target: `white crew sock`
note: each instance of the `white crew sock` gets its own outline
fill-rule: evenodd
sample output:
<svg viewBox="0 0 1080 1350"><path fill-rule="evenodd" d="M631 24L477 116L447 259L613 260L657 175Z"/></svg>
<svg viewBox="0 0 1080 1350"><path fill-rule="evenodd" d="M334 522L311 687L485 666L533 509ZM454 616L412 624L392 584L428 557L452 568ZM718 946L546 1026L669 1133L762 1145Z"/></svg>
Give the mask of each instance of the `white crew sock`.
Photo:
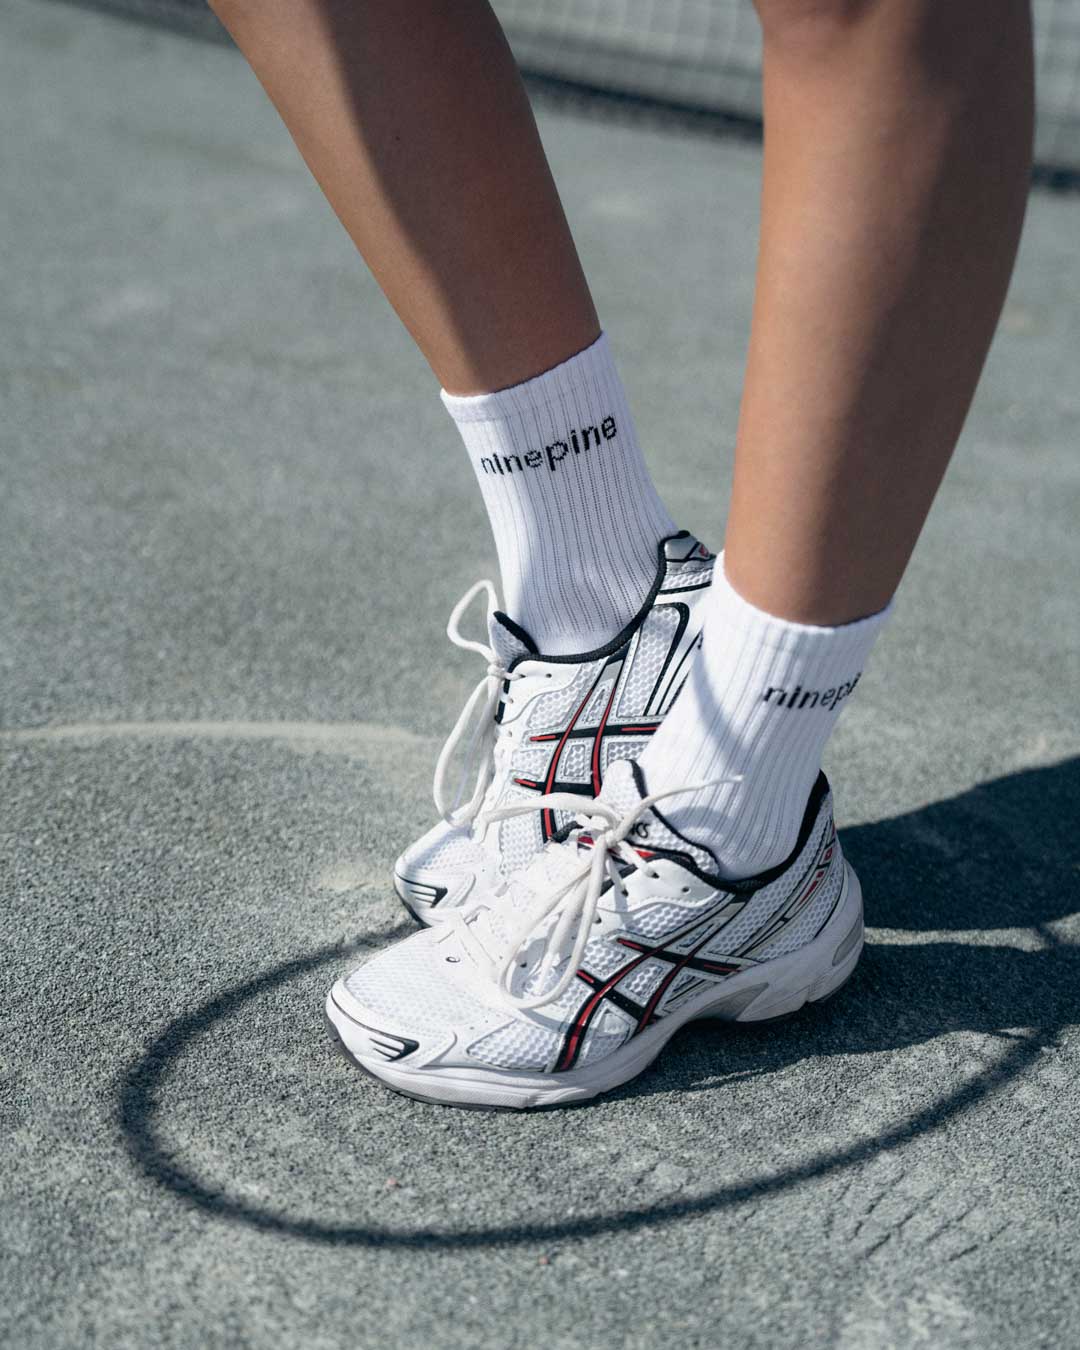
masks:
<svg viewBox="0 0 1080 1350"><path fill-rule="evenodd" d="M740 782L673 796L661 808L677 829L714 852L726 877L747 878L785 860L794 848L811 789L819 772L824 747L843 706L854 689L891 606L873 616L838 627L818 627L781 620L758 609L736 593L725 576L721 554L704 611L702 646L666 720L639 758L648 792L742 774Z"/></svg>
<svg viewBox="0 0 1080 1350"><path fill-rule="evenodd" d="M676 532L649 476L625 396L604 334L593 345L559 366L523 383L491 394L441 397L459 427L483 495L496 542L506 613L526 629L546 655L583 653L612 639L639 610L655 581L658 541Z"/></svg>

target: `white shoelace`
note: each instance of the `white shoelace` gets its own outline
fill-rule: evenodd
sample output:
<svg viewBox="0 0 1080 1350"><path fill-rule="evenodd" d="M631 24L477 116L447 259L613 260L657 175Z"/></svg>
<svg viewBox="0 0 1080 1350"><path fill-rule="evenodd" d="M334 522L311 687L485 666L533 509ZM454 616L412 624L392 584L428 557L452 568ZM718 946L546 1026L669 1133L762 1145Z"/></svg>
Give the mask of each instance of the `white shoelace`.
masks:
<svg viewBox="0 0 1080 1350"><path fill-rule="evenodd" d="M456 930L482 964L487 964L502 996L517 1010L533 1010L558 1000L576 976L597 912L607 877L621 894L626 894L620 861L654 879L659 875L626 839L640 817L658 801L681 793L740 781L741 775L662 791L644 797L624 814L598 798L583 803L580 795L555 792L485 813L484 821L497 821L547 808L574 813L574 822L564 843L549 843L546 848L571 850L579 865L566 881L523 910L520 922L500 941L484 921L485 904L448 915ZM516 996L510 988L521 947L545 921L558 915L546 942L536 979L537 994ZM572 931L573 937L565 969L549 990L543 986L562 958ZM582 862L580 845L585 834L592 841L588 859Z"/></svg>
<svg viewBox="0 0 1080 1350"><path fill-rule="evenodd" d="M433 794L436 807L443 819L452 826L470 825L479 813L495 774L494 752L498 731L495 715L505 682L521 678L502 664L497 652L486 643L463 637L458 624L477 595L486 590L488 601L487 620L490 627L498 602L495 586L489 579L483 579L470 588L452 610L447 626L447 636L459 649L475 651L487 661L486 673L472 692L439 755L434 775ZM453 798L449 794L447 782L451 764L474 718L475 723L469 736L465 760ZM472 794L466 802L461 801L469 774L475 764L476 772Z"/></svg>

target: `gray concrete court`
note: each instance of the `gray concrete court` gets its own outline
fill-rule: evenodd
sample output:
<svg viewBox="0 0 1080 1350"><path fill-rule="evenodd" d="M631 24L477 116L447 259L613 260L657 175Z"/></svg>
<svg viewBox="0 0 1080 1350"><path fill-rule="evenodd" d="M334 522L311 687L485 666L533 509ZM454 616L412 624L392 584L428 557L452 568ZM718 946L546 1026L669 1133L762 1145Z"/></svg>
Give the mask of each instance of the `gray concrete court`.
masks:
<svg viewBox="0 0 1080 1350"><path fill-rule="evenodd" d="M478 672L443 642L445 612L493 559L472 482L430 378L349 247L243 62L229 51L73 8L9 0L0 3L0 237L3 251L0 710L3 1036L0 1042L0 1342L9 1347L846 1347L1070 1346L1079 1343L1080 922L1077 562L1080 551L1080 200L1035 195L1016 284L974 414L885 638L830 751L845 843L868 892L869 948L852 986L826 1008L768 1030L690 1029L643 1079L592 1108L522 1117L465 1113L404 1101L349 1070L323 1037L320 998L336 971L408 928L386 882L394 855L430 817L429 776L438 742ZM663 492L686 525L714 540L721 527L751 280L759 157L755 147L619 126L547 109L542 126Z"/></svg>

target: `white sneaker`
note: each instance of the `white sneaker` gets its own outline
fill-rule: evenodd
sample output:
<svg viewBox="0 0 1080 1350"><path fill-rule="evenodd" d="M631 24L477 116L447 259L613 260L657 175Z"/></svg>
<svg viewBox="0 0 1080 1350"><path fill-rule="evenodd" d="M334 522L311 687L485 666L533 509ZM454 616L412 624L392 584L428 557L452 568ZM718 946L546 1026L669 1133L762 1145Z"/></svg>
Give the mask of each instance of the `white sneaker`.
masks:
<svg viewBox="0 0 1080 1350"><path fill-rule="evenodd" d="M821 775L811 795L798 842L789 860L756 877L737 881L719 879L711 853L676 832L658 810L646 792L639 765L621 763L610 768L602 801L583 802L561 840L552 841L496 895L484 896L438 925L395 944L334 985L326 1002L331 1029L355 1063L398 1092L439 1103L519 1109L581 1101L613 1088L643 1071L679 1027L698 1017L757 1022L778 1017L829 996L849 978L864 945L859 881L844 860L835 835L829 786ZM572 811L580 804L560 793L540 802L546 809ZM535 809L535 800L505 812Z"/></svg>
<svg viewBox="0 0 1080 1350"><path fill-rule="evenodd" d="M653 588L636 617L605 647L579 655L543 656L527 632L496 609L495 587L489 580L477 583L454 609L446 632L453 643L484 656L488 669L467 703L439 758L433 792L441 820L403 853L394 866L394 889L417 920L428 925L527 864L570 816L554 806L483 825L481 815L522 801L535 807L541 793L598 795L609 762L636 759L669 709L688 672L691 654L700 642L700 606L712 578L714 556L694 537L683 531L658 545L658 568ZM489 645L463 638L457 625L474 597L487 590ZM456 801L446 787L453 755L468 738L466 764ZM470 799L461 802L472 764L477 766Z"/></svg>

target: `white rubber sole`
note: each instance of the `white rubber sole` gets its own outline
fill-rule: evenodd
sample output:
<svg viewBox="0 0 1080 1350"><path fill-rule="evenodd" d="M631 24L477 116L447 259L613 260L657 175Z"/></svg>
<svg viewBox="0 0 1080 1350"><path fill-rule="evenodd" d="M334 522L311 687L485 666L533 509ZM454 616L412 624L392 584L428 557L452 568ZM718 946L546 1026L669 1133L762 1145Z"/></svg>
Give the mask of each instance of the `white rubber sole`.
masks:
<svg viewBox="0 0 1080 1350"><path fill-rule="evenodd" d="M373 1051L370 1032L341 1006L350 1001L340 981L327 997L326 1012L330 1030L351 1060L390 1089L424 1101L474 1108L522 1110L579 1103L611 1090L640 1074L657 1056L678 1029L694 1020L719 1019L737 1022L762 1022L789 1016L807 1004L821 1002L837 991L851 975L863 950L863 911L861 887L853 869L845 863L845 881L833 912L816 938L799 950L742 971L673 1012L599 1062L559 1074L518 1073L485 1068L452 1067L409 1068L406 1063L392 1063Z"/></svg>

